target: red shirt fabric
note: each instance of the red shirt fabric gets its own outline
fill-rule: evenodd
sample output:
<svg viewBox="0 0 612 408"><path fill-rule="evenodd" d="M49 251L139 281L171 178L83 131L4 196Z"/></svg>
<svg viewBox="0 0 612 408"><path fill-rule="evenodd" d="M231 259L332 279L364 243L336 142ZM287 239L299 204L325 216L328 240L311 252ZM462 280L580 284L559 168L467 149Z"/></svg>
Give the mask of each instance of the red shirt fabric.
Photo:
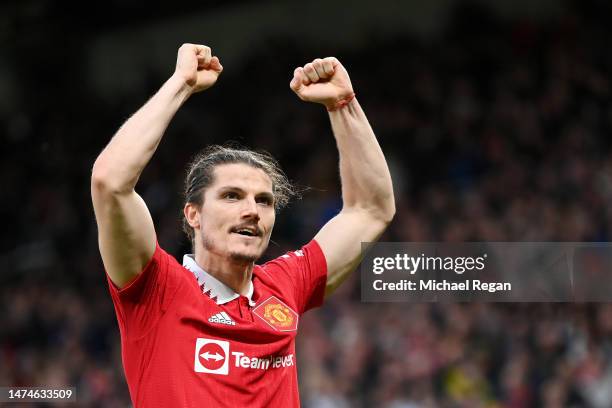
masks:
<svg viewBox="0 0 612 408"><path fill-rule="evenodd" d="M195 276L157 245L152 259L136 279L120 290L107 277L121 335L122 360L132 402L136 408L177 407L299 407L295 345L299 316L309 309L322 305L327 274L325 257L314 239L300 250L288 253L263 265L254 267L252 278L253 290L251 302L244 295L219 305L203 285L199 286Z"/></svg>

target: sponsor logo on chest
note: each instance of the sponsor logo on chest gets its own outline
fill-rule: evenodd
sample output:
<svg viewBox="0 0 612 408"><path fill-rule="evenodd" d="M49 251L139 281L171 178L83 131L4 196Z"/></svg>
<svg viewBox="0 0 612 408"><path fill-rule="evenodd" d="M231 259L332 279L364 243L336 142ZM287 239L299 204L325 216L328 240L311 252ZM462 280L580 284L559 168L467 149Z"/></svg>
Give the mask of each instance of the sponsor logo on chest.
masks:
<svg viewBox="0 0 612 408"><path fill-rule="evenodd" d="M231 367L246 369L264 370L284 368L294 366L295 362L293 353L282 355L273 355L262 357L256 357L248 356L246 353L230 350L230 344L228 341L203 338L197 338L195 348L194 372L224 375L228 375Z"/></svg>

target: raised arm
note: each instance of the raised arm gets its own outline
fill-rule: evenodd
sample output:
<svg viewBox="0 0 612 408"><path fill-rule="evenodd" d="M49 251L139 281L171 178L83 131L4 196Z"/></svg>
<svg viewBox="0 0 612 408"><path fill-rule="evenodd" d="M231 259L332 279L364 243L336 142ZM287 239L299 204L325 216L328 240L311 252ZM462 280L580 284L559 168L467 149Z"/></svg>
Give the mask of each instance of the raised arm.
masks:
<svg viewBox="0 0 612 408"><path fill-rule="evenodd" d="M378 239L394 216L395 206L391 178L384 156L373 132L363 111L355 98L348 73L336 58L317 59L296 69L290 87L304 101L320 103L327 107L339 154L343 207L339 214L329 221L316 235L315 239L321 247L326 258L328 270L326 296L335 290L357 266L361 260L361 242L371 242Z"/></svg>
<svg viewBox="0 0 612 408"><path fill-rule="evenodd" d="M156 236L151 216L143 200L134 190L141 173L155 151L169 123L183 103L193 94L213 85L223 69L218 58L212 56L210 48L201 45L183 44L178 51L177 62L175 72L163 85L156 94L127 121L121 127L98 157L93 167L91 182L92 199L98 228L99 248L105 268L111 279L118 287L123 287L141 271L153 255L156 244Z"/></svg>

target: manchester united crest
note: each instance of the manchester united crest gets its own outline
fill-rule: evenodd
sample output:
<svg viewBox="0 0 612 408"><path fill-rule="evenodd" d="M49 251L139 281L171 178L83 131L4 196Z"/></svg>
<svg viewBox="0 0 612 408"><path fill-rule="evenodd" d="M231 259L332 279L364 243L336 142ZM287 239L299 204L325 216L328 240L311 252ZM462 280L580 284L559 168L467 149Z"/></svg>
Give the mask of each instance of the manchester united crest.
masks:
<svg viewBox="0 0 612 408"><path fill-rule="evenodd" d="M297 330L298 314L294 311L291 308L274 296L272 296L257 306L252 312L276 330L283 331L292 331Z"/></svg>

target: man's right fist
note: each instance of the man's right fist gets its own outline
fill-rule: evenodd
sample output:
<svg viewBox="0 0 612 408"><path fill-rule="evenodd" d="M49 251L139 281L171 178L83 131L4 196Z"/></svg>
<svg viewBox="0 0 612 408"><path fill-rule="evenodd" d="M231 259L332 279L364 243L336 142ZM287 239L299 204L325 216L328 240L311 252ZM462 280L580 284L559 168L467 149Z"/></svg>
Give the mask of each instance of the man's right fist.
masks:
<svg viewBox="0 0 612 408"><path fill-rule="evenodd" d="M178 49L177 61L175 74L184 80L186 84L192 88L192 93L198 92L206 89L212 86L216 81L223 68L217 56L212 56L210 47L202 45L185 43Z"/></svg>

